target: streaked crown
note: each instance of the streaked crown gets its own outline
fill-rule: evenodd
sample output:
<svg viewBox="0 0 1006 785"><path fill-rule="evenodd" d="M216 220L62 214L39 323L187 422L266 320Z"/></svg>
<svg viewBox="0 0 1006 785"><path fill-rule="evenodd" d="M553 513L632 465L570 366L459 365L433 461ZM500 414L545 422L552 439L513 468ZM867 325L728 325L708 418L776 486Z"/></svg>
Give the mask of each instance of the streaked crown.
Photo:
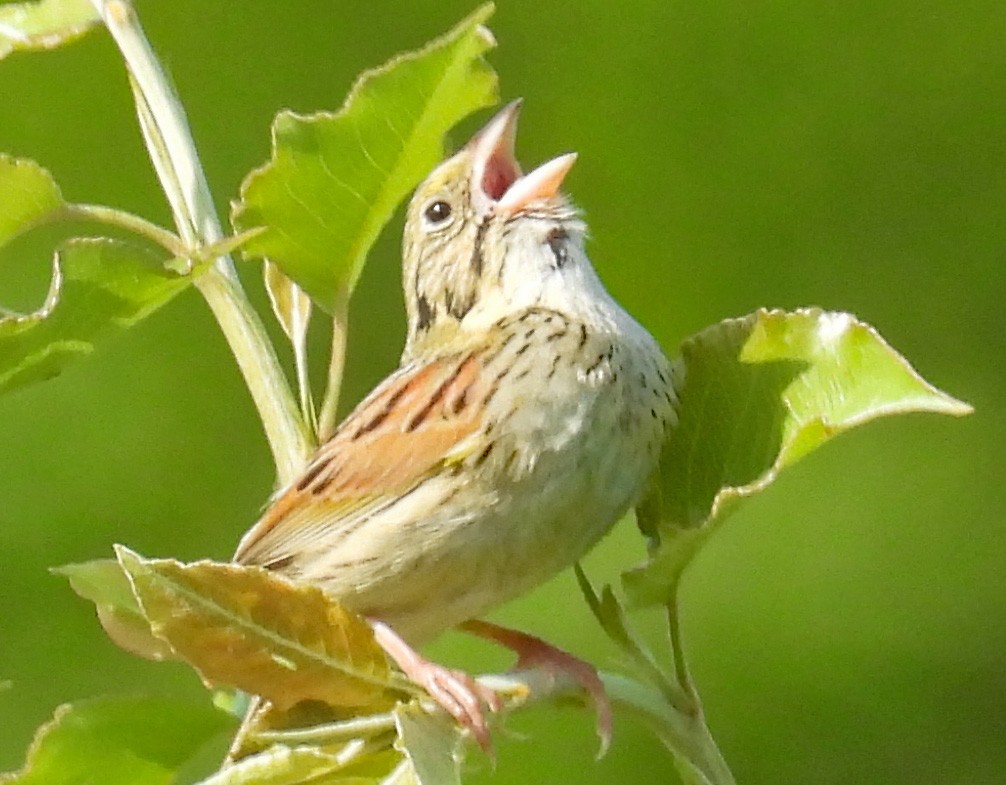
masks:
<svg viewBox="0 0 1006 785"><path fill-rule="evenodd" d="M567 257L566 241L582 244L583 229L572 206L558 190L577 157L572 152L553 159L524 175L513 153L516 128L521 101L509 103L454 155L441 163L416 190L408 209L404 239L403 281L409 326L406 354L433 329L462 325L474 309L491 301L501 317L521 303L507 290L521 287L554 269L556 260ZM521 268L505 270L508 265Z"/></svg>

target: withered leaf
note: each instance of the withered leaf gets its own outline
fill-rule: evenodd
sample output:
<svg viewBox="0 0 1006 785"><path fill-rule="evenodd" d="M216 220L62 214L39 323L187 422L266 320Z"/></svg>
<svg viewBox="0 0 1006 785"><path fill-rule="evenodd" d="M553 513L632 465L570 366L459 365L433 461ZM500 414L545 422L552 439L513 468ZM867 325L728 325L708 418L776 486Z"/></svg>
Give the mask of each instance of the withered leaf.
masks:
<svg viewBox="0 0 1006 785"><path fill-rule="evenodd" d="M122 546L115 546L118 560L127 575L154 634L168 643L178 656L194 667L209 686L228 685L262 696L282 710L306 699L344 706L366 706L386 700L391 681L389 664L365 621L339 605L315 586L297 584L257 567L204 561L188 564L166 559L148 560Z"/></svg>

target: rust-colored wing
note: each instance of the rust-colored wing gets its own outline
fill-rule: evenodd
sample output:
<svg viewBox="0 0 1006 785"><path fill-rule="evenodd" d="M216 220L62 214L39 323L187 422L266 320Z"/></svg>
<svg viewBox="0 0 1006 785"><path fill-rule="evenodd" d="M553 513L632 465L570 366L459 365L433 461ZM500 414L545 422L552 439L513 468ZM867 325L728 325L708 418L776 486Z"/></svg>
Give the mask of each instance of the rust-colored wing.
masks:
<svg viewBox="0 0 1006 785"><path fill-rule="evenodd" d="M476 447L470 437L477 436L481 423L480 401L485 387L480 358L476 351L451 355L426 364L413 363L402 367L378 386L342 424L330 440L322 446L299 480L282 492L242 540L234 557L237 562L276 566L296 555L296 551L331 526L336 528L362 511L403 493L425 477L466 456Z"/></svg>

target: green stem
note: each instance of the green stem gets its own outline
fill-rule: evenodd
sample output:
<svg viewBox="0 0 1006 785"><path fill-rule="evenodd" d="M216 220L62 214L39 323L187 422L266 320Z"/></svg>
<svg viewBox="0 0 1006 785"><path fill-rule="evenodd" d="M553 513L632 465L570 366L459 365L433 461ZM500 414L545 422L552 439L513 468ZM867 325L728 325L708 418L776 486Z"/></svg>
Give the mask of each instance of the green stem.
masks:
<svg viewBox="0 0 1006 785"><path fill-rule="evenodd" d="M180 238L172 232L137 215L111 207L87 204L68 204L62 214L67 218L93 221L124 229L144 237L163 248L176 257L183 257L189 252Z"/></svg>
<svg viewBox="0 0 1006 785"><path fill-rule="evenodd" d="M218 243L224 236L182 107L141 28L137 15L127 0L92 0L124 57L134 89L141 128L160 181L169 202L181 238L197 259L201 248ZM286 485L298 475L310 453L312 441L261 320L248 301L229 256L222 254L206 272L198 276L195 283L220 324L258 409L276 465L279 485Z"/></svg>
<svg viewBox="0 0 1006 785"><path fill-rule="evenodd" d="M646 723L672 753L685 785L735 785L735 780L710 733L701 712L682 713L660 699L660 695L650 687L618 674L600 673L607 692L614 705L635 715Z"/></svg>
<svg viewBox="0 0 1006 785"><path fill-rule="evenodd" d="M632 629L619 602L610 587L605 587L603 597L598 596L581 565L576 563L574 570L580 588L592 612L604 631L634 665L640 674L660 690L671 707L681 712L690 711L694 704L694 697L683 690L672 675L668 675L649 649Z"/></svg>
<svg viewBox="0 0 1006 785"><path fill-rule="evenodd" d="M338 406L344 370L348 328L348 298L344 293L337 298L333 312L332 335L327 383L318 424L318 434L319 442L323 443L332 435L337 424Z"/></svg>
<svg viewBox="0 0 1006 785"><path fill-rule="evenodd" d="M395 716L390 712L381 714L360 717L339 722L326 723L306 728L281 730L253 731L250 734L256 741L292 745L309 743L328 744L360 737L372 736L376 734L395 730Z"/></svg>
<svg viewBox="0 0 1006 785"><path fill-rule="evenodd" d="M358 740L349 744L335 755L337 764L341 770L355 763L384 750L392 749L396 736L393 732L367 740ZM304 781L302 785L307 785L312 782L327 783L333 782L330 778L321 773Z"/></svg>
<svg viewBox="0 0 1006 785"><path fill-rule="evenodd" d="M313 396L311 388L306 343L306 334L293 343L293 347L297 385L299 396L300 409L302 418L309 426L313 433L317 434L317 415Z"/></svg>
<svg viewBox="0 0 1006 785"><path fill-rule="evenodd" d="M671 651L675 680L697 711L701 713L701 702L687 666L680 620L680 587L684 573L708 539L710 531L706 529L680 529L666 524L664 538L674 536L672 551L675 559L666 565L668 578L664 604L669 642ZM668 542L664 542L665 550Z"/></svg>
<svg viewBox="0 0 1006 785"><path fill-rule="evenodd" d="M647 724L673 755L685 785L737 785L706 725L701 710L682 711L670 704L662 693L651 684L619 674L599 672L600 677L613 707L632 714ZM478 676L478 682L504 695L511 694L519 697L508 709L533 703L559 701L576 696L585 697L582 685L568 672L557 672L531 667L504 674Z"/></svg>
<svg viewBox="0 0 1006 785"><path fill-rule="evenodd" d="M628 624L621 606L609 586L599 598L578 564L575 571L582 591L593 613L607 634L639 667L644 682L614 674L600 674L610 699L645 720L672 753L677 768L685 785L734 785L734 780L706 724L699 697L688 670L678 609L681 580L684 570L703 542L702 533L679 534L674 550L667 551L675 556L665 564L670 579L660 583L668 627L671 669L662 668ZM657 542L664 528L664 537L673 528L661 525L661 504L658 496L648 498L642 507L637 509L637 517L645 534ZM631 586L634 573L625 573L622 580Z"/></svg>
<svg viewBox="0 0 1006 785"><path fill-rule="evenodd" d="M678 584L675 583L671 600L665 606L674 675L677 686L692 706L697 707L699 702L696 689L692 681L684 651L680 620L678 596Z"/></svg>
<svg viewBox="0 0 1006 785"><path fill-rule="evenodd" d="M261 321L248 300L237 278L219 275L213 268L195 278L194 283L207 302L227 338L259 413L276 463L278 484L282 487L293 481L300 473L311 451L311 439L301 419L298 405L291 392Z"/></svg>

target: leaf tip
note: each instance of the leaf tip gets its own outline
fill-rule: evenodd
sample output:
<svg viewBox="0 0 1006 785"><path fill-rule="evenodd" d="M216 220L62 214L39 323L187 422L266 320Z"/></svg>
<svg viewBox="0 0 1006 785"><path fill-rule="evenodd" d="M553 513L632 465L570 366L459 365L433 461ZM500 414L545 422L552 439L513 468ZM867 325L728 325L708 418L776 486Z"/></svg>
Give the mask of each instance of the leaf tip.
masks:
<svg viewBox="0 0 1006 785"><path fill-rule="evenodd" d="M962 417L969 416L974 413L975 409L971 404L939 391L940 403L935 407L934 411L956 417Z"/></svg>
<svg viewBox="0 0 1006 785"><path fill-rule="evenodd" d="M465 19L461 21L460 27L477 26L481 28L495 12L496 8L495 2L490 1L479 6ZM493 35L489 33L490 37Z"/></svg>
<svg viewBox="0 0 1006 785"><path fill-rule="evenodd" d="M143 557L126 546L115 542L113 549L117 560L128 573L130 565L135 566L143 561Z"/></svg>
<svg viewBox="0 0 1006 785"><path fill-rule="evenodd" d="M72 565L57 565L48 567L47 570L49 574L61 577L69 577L72 571Z"/></svg>

